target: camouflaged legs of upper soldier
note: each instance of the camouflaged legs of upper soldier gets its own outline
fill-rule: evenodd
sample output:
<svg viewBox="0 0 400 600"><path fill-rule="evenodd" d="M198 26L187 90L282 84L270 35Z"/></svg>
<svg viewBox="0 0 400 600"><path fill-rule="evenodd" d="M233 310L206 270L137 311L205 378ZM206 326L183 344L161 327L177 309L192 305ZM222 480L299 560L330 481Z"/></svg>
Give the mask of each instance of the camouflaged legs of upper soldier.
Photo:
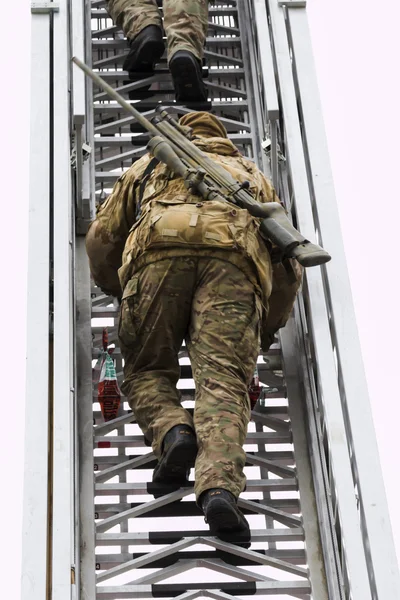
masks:
<svg viewBox="0 0 400 600"><path fill-rule="evenodd" d="M208 0L163 0L164 22L155 0L109 0L107 4L109 13L116 23L121 26L128 40L130 49L122 65L132 79L152 74L156 63L160 61L165 49L163 37L163 24L166 34L168 59L177 101L199 108L206 108L207 93L202 76L202 59L208 21Z"/></svg>
<svg viewBox="0 0 400 600"><path fill-rule="evenodd" d="M192 428L187 425L176 425L165 435L162 445L162 454L153 472L153 484L159 484L154 487L153 493L156 499L181 487L190 486L189 477L190 469L194 466L198 450L195 433ZM211 534L223 540L246 548L250 547L250 540L251 536L248 522L237 506L237 500L231 492L222 488L211 488L202 492L197 502L205 517L205 521L209 526Z"/></svg>

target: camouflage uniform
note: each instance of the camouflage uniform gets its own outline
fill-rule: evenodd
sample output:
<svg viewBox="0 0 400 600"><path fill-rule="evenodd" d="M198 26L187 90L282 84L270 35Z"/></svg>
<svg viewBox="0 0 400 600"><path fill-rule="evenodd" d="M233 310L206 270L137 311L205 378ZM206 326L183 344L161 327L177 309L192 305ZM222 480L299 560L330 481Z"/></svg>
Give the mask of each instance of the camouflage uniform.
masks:
<svg viewBox="0 0 400 600"><path fill-rule="evenodd" d="M138 185L150 159L147 154L132 166L117 182L112 193L98 210L97 218L88 231L87 246L92 274L97 284L109 293L122 298L119 334L122 352L125 359L125 379L123 389L143 431L152 441L154 453L160 457L163 437L174 425L187 424L195 427L199 448L195 469L196 496L213 487L221 487L238 496L245 486L243 471L245 456L242 449L250 416L250 406L247 388L253 374L260 343L260 326L272 333L283 324L280 309L272 317L267 313L272 284L272 268L269 251L259 235L257 221L246 212L227 203L204 201L186 190L183 181L159 163L148 180L141 204L141 217L135 224L135 214ZM249 180L253 194L260 202L277 201L273 187L252 162L244 158L226 136L226 131L218 119L207 113L191 113L181 119L181 124L192 126L195 137L193 142L240 181ZM188 412L181 407L176 384L179 377L178 351L184 338L187 344L196 386L196 404L193 423Z"/></svg>
<svg viewBox="0 0 400 600"><path fill-rule="evenodd" d="M261 305L252 284L238 267L216 258L175 257L157 261L140 269L127 284L123 297L119 333L121 347L126 363L123 390L129 400L138 422L145 435L153 441L153 450L158 457L161 453L161 443L166 433L176 424L187 424L195 428L199 451L196 463L195 482L196 498L207 489L221 487L230 491L237 497L244 488L245 482L243 471L245 456L242 446L245 440L250 411L247 389L253 374L259 348ZM183 339L185 339L192 366L196 389L194 418L181 406L179 393L176 387L180 372L178 354Z"/></svg>
<svg viewBox="0 0 400 600"><path fill-rule="evenodd" d="M179 50L186 50L192 52L200 61L203 56L203 49L207 32L208 22L208 0L164 0L163 4L164 20L164 26L167 37L168 51L168 60ZM150 25L156 25L162 29L163 24L156 0L107 0L107 9L114 22L122 28L125 35L129 39L136 37L141 30Z"/></svg>

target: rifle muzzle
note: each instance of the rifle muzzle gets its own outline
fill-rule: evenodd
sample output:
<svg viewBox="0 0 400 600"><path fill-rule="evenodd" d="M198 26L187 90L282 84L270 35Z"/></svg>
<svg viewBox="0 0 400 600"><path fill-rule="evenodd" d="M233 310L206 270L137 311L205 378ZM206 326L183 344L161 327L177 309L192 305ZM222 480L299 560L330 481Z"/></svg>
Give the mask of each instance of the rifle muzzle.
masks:
<svg viewBox="0 0 400 600"><path fill-rule="evenodd" d="M168 143L160 136L155 136L150 139L147 145L147 148L150 153L161 162L165 164L175 173L184 178L187 170L187 168L179 157Z"/></svg>

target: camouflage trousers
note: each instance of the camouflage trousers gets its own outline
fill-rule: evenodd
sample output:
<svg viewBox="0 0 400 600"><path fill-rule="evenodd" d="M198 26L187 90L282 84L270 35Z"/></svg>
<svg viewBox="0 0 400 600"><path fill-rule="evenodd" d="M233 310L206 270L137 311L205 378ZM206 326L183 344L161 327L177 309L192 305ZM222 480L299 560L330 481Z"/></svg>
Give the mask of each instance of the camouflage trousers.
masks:
<svg viewBox="0 0 400 600"><path fill-rule="evenodd" d="M203 56L203 49L207 32L208 20L208 0L163 0L164 26L167 38L169 60L177 50L189 50L201 60ZM150 25L155 25L162 28L163 24L156 0L108 0L106 3L108 12L116 24L122 28L124 33L129 40L136 37L141 30Z"/></svg>
<svg viewBox="0 0 400 600"><path fill-rule="evenodd" d="M237 497L244 489L246 480L244 475L245 455L243 448L250 416L250 403L247 389L253 375L259 349L261 304L253 285L242 271L232 264L216 258L173 257L156 262L140 269L126 285L122 299L119 332L121 349L125 361L123 391L145 436L151 440L154 453L160 458L162 441L166 433L175 425L187 424L195 430L199 449L195 467L195 491L197 499L204 490L216 487L227 489ZM180 404L180 395L176 387L180 372L178 353L185 338L190 358L196 390L194 417Z"/></svg>

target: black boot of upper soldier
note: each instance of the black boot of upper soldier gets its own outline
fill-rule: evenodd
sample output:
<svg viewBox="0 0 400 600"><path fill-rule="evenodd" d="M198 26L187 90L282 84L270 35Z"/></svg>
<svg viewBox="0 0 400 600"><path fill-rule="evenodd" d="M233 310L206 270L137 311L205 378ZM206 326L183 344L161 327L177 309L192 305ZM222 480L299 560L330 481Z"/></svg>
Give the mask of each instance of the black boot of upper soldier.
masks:
<svg viewBox="0 0 400 600"><path fill-rule="evenodd" d="M249 524L239 509L234 495L230 492L221 488L213 488L202 493L199 500L199 504L204 514L205 519L209 526L211 534L225 541L247 548L249 547L251 538Z"/></svg>
<svg viewBox="0 0 400 600"><path fill-rule="evenodd" d="M189 51L182 50L176 52L171 59L169 63L169 67L173 81L177 102L206 103L208 98L207 91L202 78L202 70L200 61Z"/></svg>
<svg viewBox="0 0 400 600"><path fill-rule="evenodd" d="M153 483L164 484L168 484L179 487L183 485L188 485L188 478L190 470L194 465L198 450L197 445L196 437L192 429L187 425L178 425L169 430L164 438L163 443L162 455L153 473ZM158 497L165 494L154 492L154 496Z"/></svg>
<svg viewBox="0 0 400 600"><path fill-rule="evenodd" d="M165 49L163 38L162 30L158 27L154 25L149 25L140 31L136 37L129 41L130 50L123 63L123 69L131 74L152 72L154 68L154 63L160 59Z"/></svg>

